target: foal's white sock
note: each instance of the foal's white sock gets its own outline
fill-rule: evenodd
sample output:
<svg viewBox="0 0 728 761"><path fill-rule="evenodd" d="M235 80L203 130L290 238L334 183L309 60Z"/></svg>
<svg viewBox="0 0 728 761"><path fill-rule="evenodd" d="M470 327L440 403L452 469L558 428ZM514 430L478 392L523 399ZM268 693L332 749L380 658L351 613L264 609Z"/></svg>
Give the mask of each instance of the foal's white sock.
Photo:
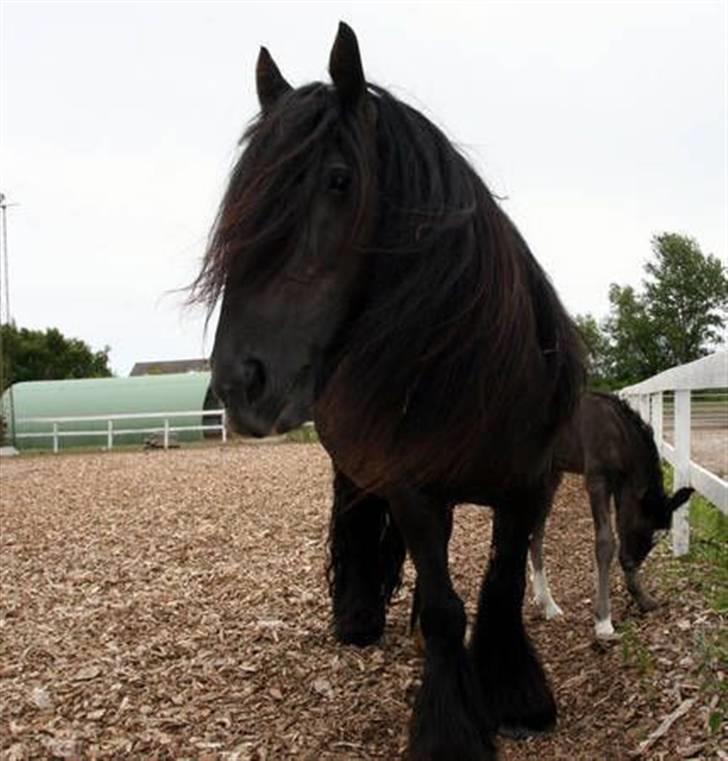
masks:
<svg viewBox="0 0 728 761"><path fill-rule="evenodd" d="M604 619L595 621L595 634L598 639L612 639L615 635L615 631L612 624L611 616L609 616Z"/></svg>
<svg viewBox="0 0 728 761"><path fill-rule="evenodd" d="M532 582L535 602L541 607L545 618L548 620L563 615L563 611L555 602L552 596L546 575L543 570L536 571L532 569Z"/></svg>

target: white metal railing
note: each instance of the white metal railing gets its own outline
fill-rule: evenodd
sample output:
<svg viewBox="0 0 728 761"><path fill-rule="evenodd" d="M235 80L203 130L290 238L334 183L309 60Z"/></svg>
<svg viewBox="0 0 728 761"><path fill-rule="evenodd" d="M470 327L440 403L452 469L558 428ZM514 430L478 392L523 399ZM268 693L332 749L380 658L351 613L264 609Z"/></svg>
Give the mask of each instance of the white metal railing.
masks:
<svg viewBox="0 0 728 761"><path fill-rule="evenodd" d="M692 420L691 409L691 391L698 390L718 389L725 390L728 385L728 352L722 351L681 366L674 367L642 382L620 390L619 394L628 401L653 428L657 447L661 454L674 468L674 488L692 486L720 509L724 514L728 514L728 482L691 459ZM688 505L684 505L674 513L672 528L673 551L677 555L686 554L689 548ZM671 391L674 396L673 428L674 432L672 445L665 440L664 394ZM728 443L728 428L721 424L723 418L719 411L718 415L711 413L708 418L714 428L717 419L717 427L725 432Z"/></svg>
<svg viewBox="0 0 728 761"><path fill-rule="evenodd" d="M50 424L51 428L47 431L33 432L16 432L14 438L51 438L53 443L53 453L59 452L61 439L65 437L95 436L106 438L106 447L112 450L115 437L130 434L163 434L163 448L168 449L170 442L170 434L188 431L220 431L223 443L227 441L226 413L224 409L217 410L177 411L165 412L110 414L110 415L37 417L22 418L16 421L16 428L22 424ZM115 427L115 421L130 421L135 419L145 419L160 420L162 424L158 426L139 428L123 428ZM212 416L220 416L220 423L204 423L196 425L170 425L170 420L177 418L195 417L204 419ZM82 430L60 430L59 425L73 423L85 424L90 422L106 422L106 429L97 428Z"/></svg>

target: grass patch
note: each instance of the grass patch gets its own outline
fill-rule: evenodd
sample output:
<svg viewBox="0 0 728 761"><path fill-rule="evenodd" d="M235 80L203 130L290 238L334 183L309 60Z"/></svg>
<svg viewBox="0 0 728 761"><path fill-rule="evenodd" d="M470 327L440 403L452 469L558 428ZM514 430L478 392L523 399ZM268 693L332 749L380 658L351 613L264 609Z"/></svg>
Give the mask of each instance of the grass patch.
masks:
<svg viewBox="0 0 728 761"><path fill-rule="evenodd" d="M687 574L693 584L698 587L700 592L714 611L722 615L728 614L728 517L700 494L694 493L690 500L689 511L690 537L690 546L688 554L674 560L682 572ZM664 465L664 476L666 490L673 491L673 469L668 465Z"/></svg>
<svg viewBox="0 0 728 761"><path fill-rule="evenodd" d="M655 664L654 656L643 642L637 629L633 623L628 621L619 627L620 641L623 662L627 665L635 668L642 677L647 676L654 670Z"/></svg>
<svg viewBox="0 0 728 761"><path fill-rule="evenodd" d="M687 578L691 587L701 595L711 609L723 619L728 613L728 517L700 494L694 493L690 500L689 512L690 538L689 553L676 559L670 550L665 553L664 572L673 578ZM728 661L728 628L724 624L713 631L697 634L694 644L694 653L700 665L701 690L718 698L716 706L708 718L708 723L711 733L719 732L725 723L728 710L728 682L722 674ZM666 490L672 491L673 471L669 465L664 465Z"/></svg>
<svg viewBox="0 0 728 761"><path fill-rule="evenodd" d="M298 428L288 432L286 435L287 440L297 443L319 443L319 438L316 429L313 423L306 423Z"/></svg>

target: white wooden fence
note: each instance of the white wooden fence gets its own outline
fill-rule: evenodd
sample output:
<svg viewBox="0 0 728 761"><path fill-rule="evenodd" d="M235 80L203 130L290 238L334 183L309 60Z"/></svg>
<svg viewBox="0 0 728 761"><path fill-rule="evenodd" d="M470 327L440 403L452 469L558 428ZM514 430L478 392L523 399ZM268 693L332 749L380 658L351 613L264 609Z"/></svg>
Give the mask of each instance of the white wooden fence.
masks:
<svg viewBox="0 0 728 761"><path fill-rule="evenodd" d="M724 514L728 514L728 482L692 460L691 453L692 424L694 417L691 413L691 392L722 389L728 388L728 352L723 351L681 366L672 368L635 385L623 389L618 393L629 402L653 428L657 446L661 454L674 468L674 489L690 485L719 508ZM674 554L679 555L687 553L689 548L688 504L674 513L672 536ZM669 394L674 395L674 445L665 441L665 396ZM715 425L715 414L710 417L711 425ZM728 431L724 428L727 441ZM718 418L719 427L722 421Z"/></svg>
<svg viewBox="0 0 728 761"><path fill-rule="evenodd" d="M51 427L47 431L33 432L17 432L15 438L39 438L52 439L54 453L59 452L61 439L65 437L102 437L106 439L106 449L112 449L116 437L131 434L162 434L164 449L170 446L170 435L179 432L190 431L220 431L223 442L227 442L226 414L224 409L214 410L180 411L168 412L115 414L91 416L57 417L32 417L19 419L16 424L47 424ZM170 425L170 420L178 418L206 418L219 415L220 423L206 423L191 425ZM138 428L123 428L124 420L128 426L130 420L159 420L161 425ZM74 426L74 430L60 429L60 426L71 423L83 425L91 422L106 422L106 428L81 429ZM115 422L120 422L122 427L116 427Z"/></svg>

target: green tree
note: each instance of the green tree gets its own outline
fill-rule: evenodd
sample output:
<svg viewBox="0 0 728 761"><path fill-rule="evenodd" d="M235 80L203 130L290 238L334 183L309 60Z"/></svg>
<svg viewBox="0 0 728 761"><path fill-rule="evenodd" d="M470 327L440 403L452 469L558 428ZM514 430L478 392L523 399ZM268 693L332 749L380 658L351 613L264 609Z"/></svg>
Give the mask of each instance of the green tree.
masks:
<svg viewBox="0 0 728 761"><path fill-rule="evenodd" d="M652 238L653 258L645 264L646 277L643 281L643 290L640 294L631 286L611 285L609 292L610 311L606 319L599 323L589 315L577 319L584 334L592 363L592 385L616 388L635 383L670 367L692 361L705 355L725 340L726 312L728 305L728 277L725 268L715 256L703 254L695 240L689 237L672 233L663 233Z"/></svg>
<svg viewBox="0 0 728 761"><path fill-rule="evenodd" d="M112 374L108 364L110 347L105 347L100 351L94 351L82 340L75 338L68 338L55 328L50 328L44 331L19 328L13 323L0 325L0 333L2 354L0 358L2 389L16 382L35 380L51 380L90 377L107 377Z"/></svg>
<svg viewBox="0 0 728 761"><path fill-rule="evenodd" d="M663 341L656 331L644 299L630 286L622 286L611 284L609 291L610 312L603 325L606 342L604 362L609 385L614 388L631 384L655 374L668 366L664 361Z"/></svg>
<svg viewBox="0 0 728 761"><path fill-rule="evenodd" d="M576 324L586 348L588 364L588 384L591 388L602 389L610 387L609 378L608 353L609 346L607 337L594 316L590 314L576 315L575 320Z"/></svg>
<svg viewBox="0 0 728 761"><path fill-rule="evenodd" d="M724 340L725 311L728 306L728 279L725 268L717 257L703 254L694 238L672 233L663 233L652 238L653 259L644 266L648 276L643 282L645 306L659 343L662 364L666 367L690 362L707 354L713 346Z"/></svg>

